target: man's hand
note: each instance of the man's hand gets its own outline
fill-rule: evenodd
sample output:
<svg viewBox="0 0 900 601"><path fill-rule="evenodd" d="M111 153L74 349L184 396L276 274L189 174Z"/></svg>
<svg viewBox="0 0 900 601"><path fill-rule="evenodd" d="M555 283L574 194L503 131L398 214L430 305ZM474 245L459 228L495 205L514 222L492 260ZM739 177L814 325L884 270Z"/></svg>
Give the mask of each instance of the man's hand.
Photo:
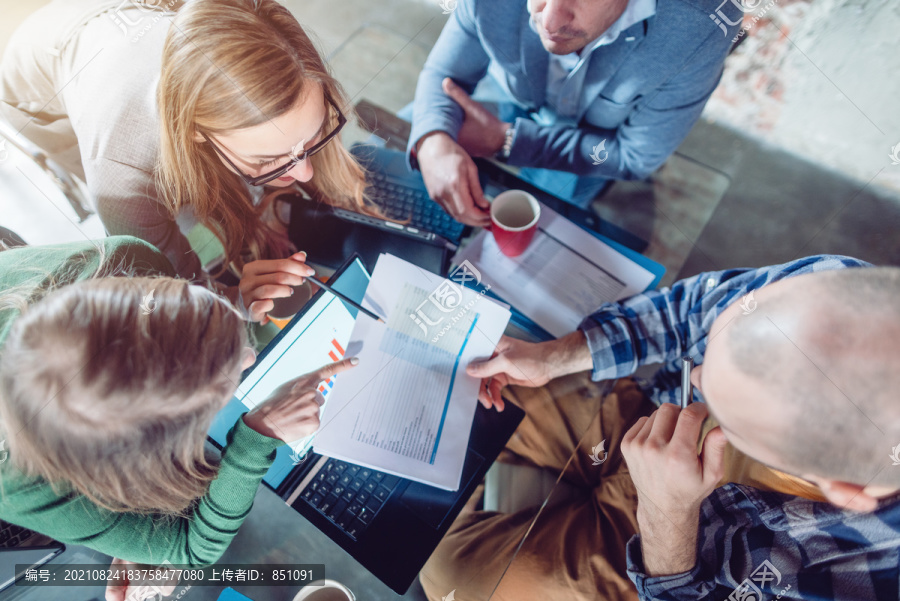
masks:
<svg viewBox="0 0 900 601"><path fill-rule="evenodd" d="M464 110L464 121L457 137L457 143L472 157L494 157L501 149L505 141L506 131L511 127L510 123L502 122L482 105L478 102L471 99L469 95L450 78L445 78L442 83L443 91Z"/></svg>
<svg viewBox="0 0 900 601"><path fill-rule="evenodd" d="M502 389L509 384L530 387L542 386L554 378L592 368L592 359L584 335L580 330L562 338L542 343L531 343L504 336L500 340L493 355L489 360L471 362L467 368L467 375L482 378L482 382L479 392L479 401L488 409L495 405L498 411L504 410L505 405L501 395Z"/></svg>
<svg viewBox="0 0 900 601"><path fill-rule="evenodd" d="M421 173L430 196L458 221L475 226L484 227L490 224L489 207L478 179L478 171L471 157L493 157L504 145L506 132L512 125L501 121L477 101L472 100L467 93L449 78L445 78L442 83L443 91L464 110L464 120L456 141L444 132L433 132L425 136L418 142L416 152Z"/></svg>
<svg viewBox="0 0 900 601"><path fill-rule="evenodd" d="M638 493L638 516L645 570L649 576L676 574L691 570L696 562L696 542L701 502L714 490L724 472L724 451L727 441L719 428L712 430L705 439L702 454L698 457L696 450L702 424L708 413L705 403L694 403L684 410L672 404L665 404L648 417L641 417L625 435L620 446Z"/></svg>
<svg viewBox="0 0 900 601"><path fill-rule="evenodd" d="M438 131L427 135L420 140L417 147L417 158L424 182L430 197L436 201L456 220L471 226L484 227L490 225L489 202L485 199L478 177L477 166L463 148L446 133Z"/></svg>
<svg viewBox="0 0 900 601"><path fill-rule="evenodd" d="M173 592L180 578L180 570L173 570L163 567L159 567L136 563L114 558L109 568L111 576L108 582L105 594L105 601L140 601L154 598L158 593L167 596ZM147 570L148 579L131 581L126 578L129 570L136 574L143 570ZM163 573L172 572L173 578L163 581L154 578L154 572L158 569Z"/></svg>
<svg viewBox="0 0 900 601"><path fill-rule="evenodd" d="M320 397L317 388L318 384L334 375L347 371L358 363L358 359L354 357L327 365L315 371L284 383L273 392L268 399L243 416L244 422L252 429L268 437L282 440L288 443L302 438L318 430L320 423L319 417Z"/></svg>
<svg viewBox="0 0 900 601"><path fill-rule="evenodd" d="M251 321L259 322L264 325L268 320L267 313L275 307L272 299L287 297L293 294L293 287L302 284L316 272L305 264L306 252L299 252L285 259L275 260L261 260L248 263L243 267L241 280L238 286L240 293L238 298L249 313Z"/></svg>

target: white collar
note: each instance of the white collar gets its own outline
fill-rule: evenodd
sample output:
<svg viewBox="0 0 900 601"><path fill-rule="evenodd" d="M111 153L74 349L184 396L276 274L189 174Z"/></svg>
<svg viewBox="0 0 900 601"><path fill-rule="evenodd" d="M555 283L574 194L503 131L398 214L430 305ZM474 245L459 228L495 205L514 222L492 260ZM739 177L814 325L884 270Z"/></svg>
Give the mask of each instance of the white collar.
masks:
<svg viewBox="0 0 900 601"><path fill-rule="evenodd" d="M629 0L628 4L620 17L598 38L586 46L586 52L582 52L582 57L594 51L597 47L610 44L616 40L622 31L624 31L637 23L656 15L657 0Z"/></svg>
<svg viewBox="0 0 900 601"><path fill-rule="evenodd" d="M586 52L580 53L583 58L600 46L610 44L616 40L621 32L631 27L637 23L647 19L655 15L657 6L657 0L629 0L628 4L620 16L606 31L593 41L585 46ZM537 33L534 22L530 16L529 21L530 28ZM530 15L530 6L526 5Z"/></svg>

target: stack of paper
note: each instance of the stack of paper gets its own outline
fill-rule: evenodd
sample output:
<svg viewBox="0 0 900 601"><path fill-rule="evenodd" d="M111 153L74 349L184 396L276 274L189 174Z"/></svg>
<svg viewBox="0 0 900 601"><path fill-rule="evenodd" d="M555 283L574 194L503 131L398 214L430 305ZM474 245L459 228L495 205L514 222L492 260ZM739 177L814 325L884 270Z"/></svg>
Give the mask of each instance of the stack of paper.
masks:
<svg viewBox="0 0 900 601"><path fill-rule="evenodd" d="M338 378L323 411L321 427L314 441L315 452L450 490L458 489L481 382L464 371L469 362L490 357L510 318L508 308L485 296L486 288L479 287L481 275L468 264L463 264L445 279L391 255L380 255L362 304L386 319L383 325L360 312L347 347L347 356L358 356L361 363Z"/></svg>
<svg viewBox="0 0 900 601"><path fill-rule="evenodd" d="M522 255L511 259L502 253L490 232L484 231L475 236L454 258L455 263L469 262L480 272L491 290L552 335L558 337L573 332L582 320L605 303L623 299L644 291L661 277L661 268L657 274L638 262L653 263L642 257L630 257L586 231L542 204L538 229L532 242Z"/></svg>

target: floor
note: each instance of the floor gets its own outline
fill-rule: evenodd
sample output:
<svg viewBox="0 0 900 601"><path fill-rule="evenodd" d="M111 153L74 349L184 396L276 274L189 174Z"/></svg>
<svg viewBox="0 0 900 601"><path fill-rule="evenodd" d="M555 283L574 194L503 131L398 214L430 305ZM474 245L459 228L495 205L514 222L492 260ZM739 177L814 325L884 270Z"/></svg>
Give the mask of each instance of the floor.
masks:
<svg viewBox="0 0 900 601"><path fill-rule="evenodd" d="M650 241L647 253L668 267L664 284L707 270L778 263L816 253L848 254L877 263L900 265L900 200L859 181L849 180L728 128L701 120L663 171L652 182L619 182L593 209L602 216ZM351 99L367 99L395 111L412 100L416 75L446 18L435 1L413 0L289 0L284 2L314 34L322 51ZM328 576L343 580L365 600L425 599L417 583L401 598L373 580L361 567L266 490L259 491L255 507L225 558L289 559L304 556L304 550L314 549L326 564ZM32 244L100 236L102 230L94 217L81 225L49 182L22 157L0 148L0 219ZM4 47L15 24L45 2L39 0L27 3L0 0L0 50ZM41 600L66 599L76 601L102 598L102 590L84 588L41 592ZM294 591L277 589L245 590L256 601L289 601ZM80 563L101 563L106 559L81 547L68 550L66 560ZM185 594L184 599L200 601L217 597L216 588L195 588ZM39 598L18 592L0 597L0 601ZM360 139L364 133L350 126L345 141Z"/></svg>

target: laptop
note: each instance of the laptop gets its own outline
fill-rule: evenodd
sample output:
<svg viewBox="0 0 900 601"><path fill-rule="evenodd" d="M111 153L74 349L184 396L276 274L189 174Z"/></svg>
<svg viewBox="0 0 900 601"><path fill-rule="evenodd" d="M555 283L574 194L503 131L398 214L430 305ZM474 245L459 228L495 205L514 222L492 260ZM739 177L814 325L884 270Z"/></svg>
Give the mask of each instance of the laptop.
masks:
<svg viewBox="0 0 900 601"><path fill-rule="evenodd" d="M524 417L524 411L509 403L504 412L488 411L478 404L471 432L459 490L451 492L310 452L313 443L309 438L279 448L273 464L262 482L395 592L404 594ZM264 349L253 366L244 372L237 394L215 418L208 435L220 449L225 445L226 435L241 414L266 399L273 390L287 380L342 358L350 337L358 310L327 291L320 290ZM359 255L353 254L328 281L339 292L361 303L371 275ZM318 386L327 403L336 375Z"/></svg>
<svg viewBox="0 0 900 601"><path fill-rule="evenodd" d="M382 213L383 218L359 213L311 201L298 196L292 202L289 237L299 248L308 252L311 262L335 269L353 252L358 253L366 264L374 265L381 253L394 254L436 274L447 275L452 256L463 238L470 233L472 228L456 221L437 203L431 201L420 174L409 170L403 153L370 145L355 144L350 151L366 172L367 183L366 194Z"/></svg>
<svg viewBox="0 0 900 601"><path fill-rule="evenodd" d="M35 569L46 564L65 550L65 545L50 538L27 529L7 522L0 521L0 592L13 587L14 583L22 579L28 569Z"/></svg>
<svg viewBox="0 0 900 601"><path fill-rule="evenodd" d="M453 255L463 239L472 232L472 228L455 221L439 204L430 199L420 173L409 169L404 151L372 145L355 144L350 151L367 172L367 195L381 210L387 220L302 199L298 196L292 204L289 232L291 240L310 255L310 261L334 269L352 252L358 252L367 264L373 264L381 253L395 254L436 274L447 275ZM508 189L519 189L529 192L542 203L593 234L603 236L639 253L647 249L646 241L588 211L577 207L535 186L493 162L483 159L475 159L483 192L490 197Z"/></svg>

